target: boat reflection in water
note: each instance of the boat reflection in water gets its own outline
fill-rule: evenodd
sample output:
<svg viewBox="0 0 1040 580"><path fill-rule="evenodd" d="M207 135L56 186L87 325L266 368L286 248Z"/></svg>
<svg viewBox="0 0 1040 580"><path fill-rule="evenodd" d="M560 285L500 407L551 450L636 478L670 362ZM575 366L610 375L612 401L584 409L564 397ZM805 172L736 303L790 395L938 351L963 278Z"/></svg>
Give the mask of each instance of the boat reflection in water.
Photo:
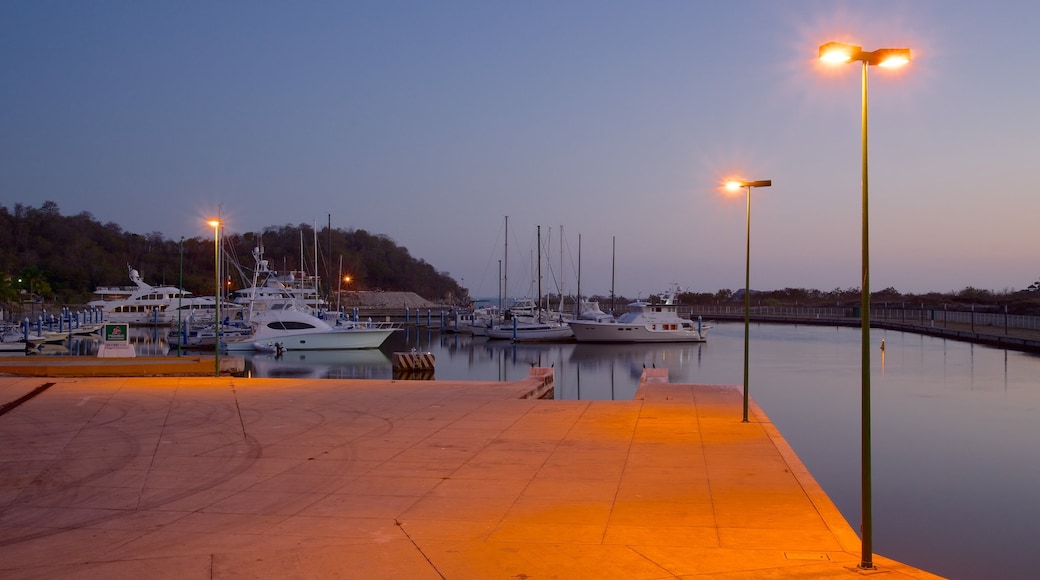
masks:
<svg viewBox="0 0 1040 580"><path fill-rule="evenodd" d="M390 378L392 371L391 359L380 349L363 349L308 351L287 351L279 355L242 353L246 360L246 377L269 378L355 379L381 379Z"/></svg>

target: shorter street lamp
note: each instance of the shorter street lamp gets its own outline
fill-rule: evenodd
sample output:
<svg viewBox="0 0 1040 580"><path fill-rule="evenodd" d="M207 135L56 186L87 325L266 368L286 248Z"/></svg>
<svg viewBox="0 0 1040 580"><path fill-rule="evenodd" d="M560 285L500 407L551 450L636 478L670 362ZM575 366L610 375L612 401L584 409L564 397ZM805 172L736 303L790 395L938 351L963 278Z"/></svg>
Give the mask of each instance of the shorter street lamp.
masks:
<svg viewBox="0 0 1040 580"><path fill-rule="evenodd" d="M220 255L219 230L221 222L217 220L212 220L206 223L214 228L215 252L215 290L216 294L215 299L215 376L219 377L220 373L219 352L220 343L219 339L220 321L221 277L220 272Z"/></svg>
<svg viewBox="0 0 1040 580"><path fill-rule="evenodd" d="M750 224L751 202L751 188L756 187L771 187L771 180L747 181L734 180L726 182L726 188L731 191L735 191L741 188L746 188L747 193L746 214L746 232L747 236L746 251L746 279L744 299L744 315L745 320L744 339L744 366L743 415L742 422L748 422L749 391L749 323L750 295Z"/></svg>

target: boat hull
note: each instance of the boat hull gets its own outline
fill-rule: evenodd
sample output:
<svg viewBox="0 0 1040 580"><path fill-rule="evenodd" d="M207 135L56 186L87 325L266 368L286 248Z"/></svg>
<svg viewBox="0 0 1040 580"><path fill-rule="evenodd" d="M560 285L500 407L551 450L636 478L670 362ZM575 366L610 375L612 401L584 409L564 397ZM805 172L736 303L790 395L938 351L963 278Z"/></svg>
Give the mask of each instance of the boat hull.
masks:
<svg viewBox="0 0 1040 580"><path fill-rule="evenodd" d="M364 328L356 328L329 332L313 333L287 334L275 337L263 338L256 338L240 341L234 341L226 343L227 351L248 351L273 349L279 343L284 350L334 350L378 348L396 329Z"/></svg>
<svg viewBox="0 0 1040 580"><path fill-rule="evenodd" d="M706 342L705 332L694 329L684 328L665 330L652 328L653 325L641 324L628 324L605 322L579 322L573 321L569 324L577 342L626 343L682 342Z"/></svg>
<svg viewBox="0 0 1040 580"><path fill-rule="evenodd" d="M487 330L485 335L491 340L511 340L515 342L571 342L575 339L571 329L567 324L557 325L542 324L526 325L521 324L516 327L508 326L495 327Z"/></svg>

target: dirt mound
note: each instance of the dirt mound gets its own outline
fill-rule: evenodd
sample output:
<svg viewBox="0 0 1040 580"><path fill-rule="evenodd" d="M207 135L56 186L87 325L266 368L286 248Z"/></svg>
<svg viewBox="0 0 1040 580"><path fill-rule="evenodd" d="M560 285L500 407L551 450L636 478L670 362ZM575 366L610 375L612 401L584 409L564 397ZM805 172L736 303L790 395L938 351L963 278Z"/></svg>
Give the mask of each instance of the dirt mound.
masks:
<svg viewBox="0 0 1040 580"><path fill-rule="evenodd" d="M343 294L343 304L347 307L372 308L433 308L439 306L412 292L374 291L356 291Z"/></svg>

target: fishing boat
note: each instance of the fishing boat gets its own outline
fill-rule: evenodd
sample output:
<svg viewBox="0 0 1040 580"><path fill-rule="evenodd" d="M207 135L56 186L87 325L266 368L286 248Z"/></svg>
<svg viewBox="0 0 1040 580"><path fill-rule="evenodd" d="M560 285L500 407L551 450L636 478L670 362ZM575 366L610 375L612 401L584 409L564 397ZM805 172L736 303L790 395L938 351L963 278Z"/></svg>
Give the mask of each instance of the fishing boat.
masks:
<svg viewBox="0 0 1040 580"><path fill-rule="evenodd" d="M326 350L378 348L397 328L387 323L367 323L338 319L333 325L313 315L296 309L281 309L254 313L249 321L254 330L248 337L225 341L227 351L254 351L273 352L283 350Z"/></svg>
<svg viewBox="0 0 1040 580"><path fill-rule="evenodd" d="M255 262L251 292L248 298L248 312L247 321L252 330L246 337L236 337L225 341L221 331L221 343L225 345L228 351L247 351L278 352L296 350L328 350L378 348L397 328L390 323L359 322L342 317L327 321L319 317L316 312L301 302L290 293L281 292L277 286L269 286L261 281L269 272L261 247L253 251Z"/></svg>
<svg viewBox="0 0 1040 580"><path fill-rule="evenodd" d="M615 343L634 342L705 342L708 327L699 321L694 321L680 317L676 300L678 288L659 302L636 301L630 304L627 312L618 317L616 321L572 320L570 326L575 338L579 343L598 342Z"/></svg>

